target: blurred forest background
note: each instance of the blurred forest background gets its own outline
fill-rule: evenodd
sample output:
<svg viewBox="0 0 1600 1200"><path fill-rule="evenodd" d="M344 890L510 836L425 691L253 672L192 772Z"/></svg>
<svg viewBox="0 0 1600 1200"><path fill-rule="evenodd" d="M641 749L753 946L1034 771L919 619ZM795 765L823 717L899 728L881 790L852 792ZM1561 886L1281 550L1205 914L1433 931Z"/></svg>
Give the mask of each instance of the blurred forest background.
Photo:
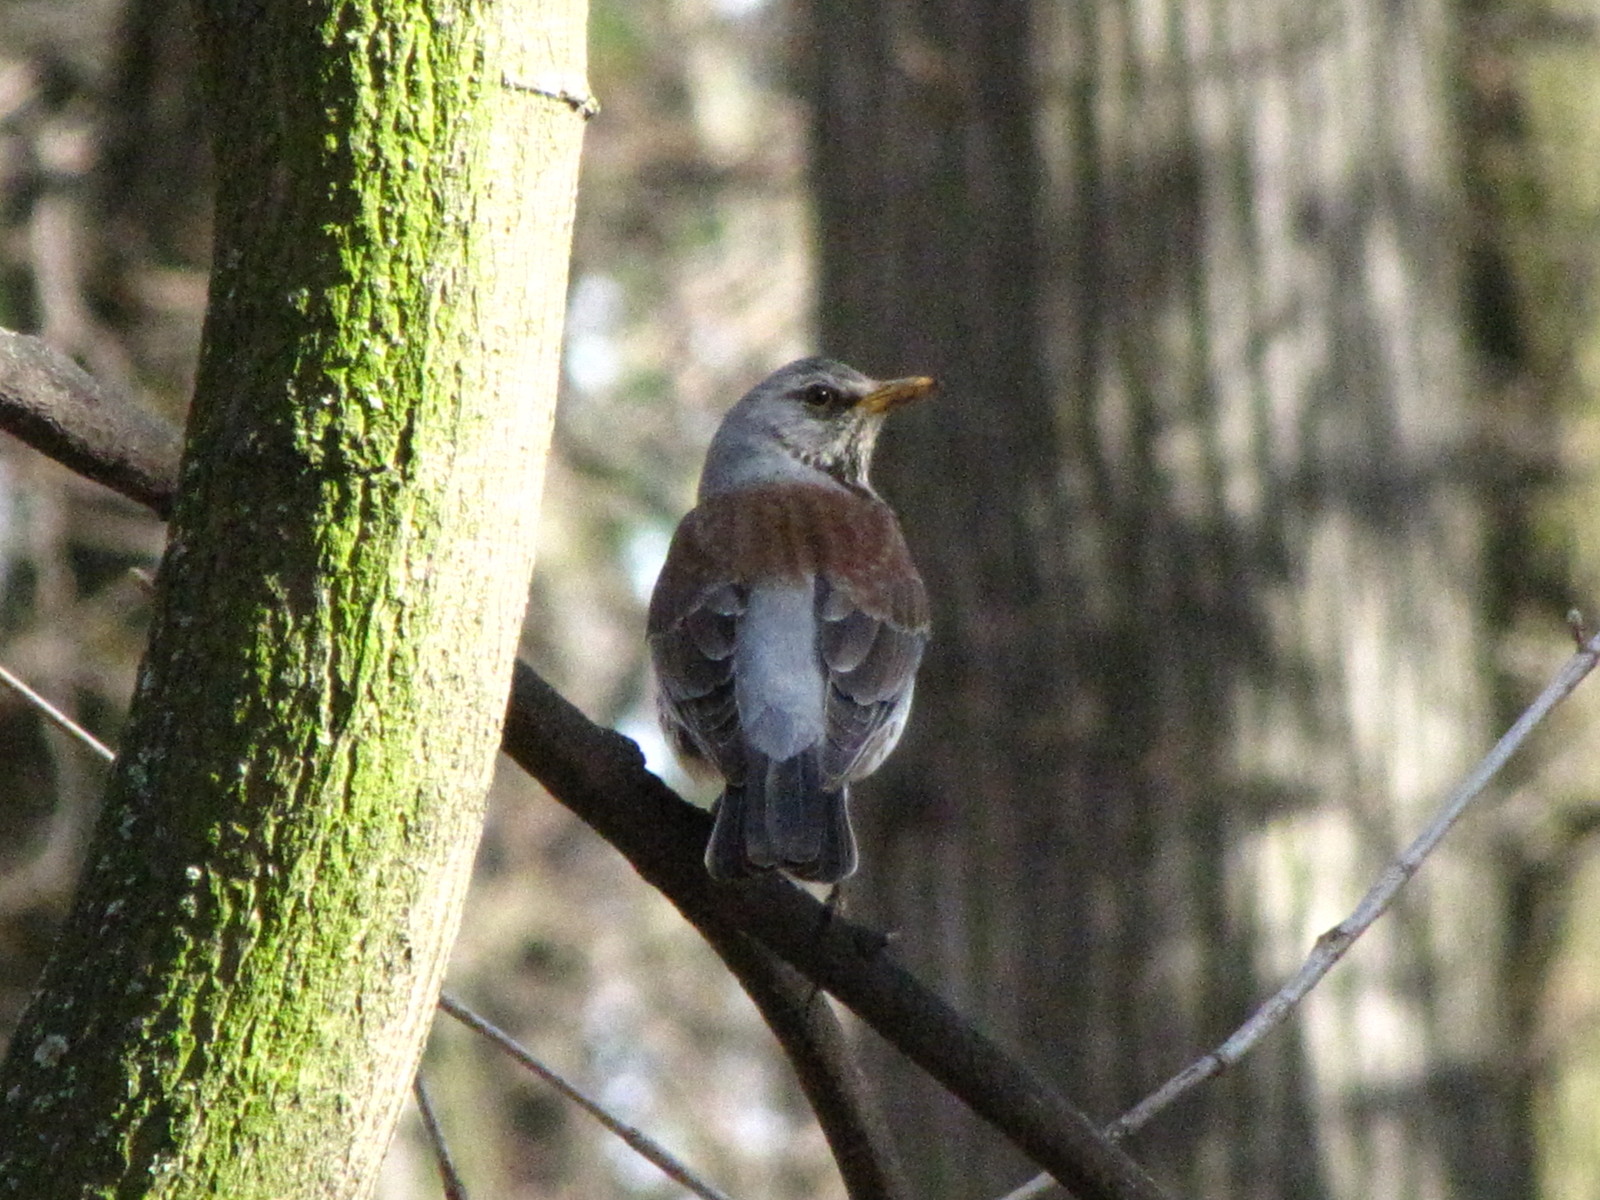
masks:
<svg viewBox="0 0 1600 1200"><path fill-rule="evenodd" d="M924 978L1096 1116L1108 1120L1231 1030L1334 922L1568 652L1567 608L1600 618L1600 307L1600 5L1553 0L1088 0L592 0L592 86L605 108L587 132L561 410L523 652L590 716L640 738L662 770L642 656L642 604L717 417L760 374L816 349L875 373L937 372L945 394L890 427L876 480L900 511L934 598L936 633L903 749L859 797L865 866L848 900ZM1201 1197L1567 1198L1600 1195L1600 695L1571 702L1288 1030L1136 1137L1130 1148L1180 1194ZM599 840L514 771L504 771L453 969L453 990L737 1197L838 1197L826 1150L748 1002L686 925ZM210 199L186 8L175 0L0 0L0 325L41 333L101 377L180 419L205 304ZM127 568L155 563L163 532L143 511L0 438L0 660L113 745L142 644L146 599ZM488 1199L678 1194L606 1135L461 1030L441 1025L425 1066L473 1196ZM8 693L0 693L0 1033L17 1018L67 900L104 769ZM869 1039L863 1042L920 1196L994 1197L1032 1173L973 1118ZM384 1200L439 1194L413 1120L390 1153Z"/></svg>

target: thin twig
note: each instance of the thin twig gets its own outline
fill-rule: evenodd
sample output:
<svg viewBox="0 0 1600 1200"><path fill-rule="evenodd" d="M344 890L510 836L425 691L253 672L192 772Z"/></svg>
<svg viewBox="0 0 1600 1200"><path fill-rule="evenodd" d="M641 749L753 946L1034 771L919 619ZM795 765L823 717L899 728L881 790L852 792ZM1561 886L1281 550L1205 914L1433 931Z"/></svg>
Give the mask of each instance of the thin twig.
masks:
<svg viewBox="0 0 1600 1200"><path fill-rule="evenodd" d="M419 1114L439 1170L442 1187L446 1200L467 1200L467 1194L462 1180L455 1166L446 1141L419 1071L413 1082L413 1091Z"/></svg>
<svg viewBox="0 0 1600 1200"><path fill-rule="evenodd" d="M507 74L502 74L502 85L509 89L523 92L559 102L564 105L587 121L598 115L601 107L598 99L585 90L578 91L554 81L536 83L520 81Z"/></svg>
<svg viewBox="0 0 1600 1200"><path fill-rule="evenodd" d="M52 723L75 738L106 761L113 762L116 754L102 743L70 717L4 667L0 665L0 682L8 686L31 705Z"/></svg>
<svg viewBox="0 0 1600 1200"><path fill-rule="evenodd" d="M447 994L442 994L438 1006L460 1022L492 1041L514 1059L548 1083L672 1179L706 1200L729 1200L726 1194L700 1179L665 1148L638 1129L622 1122L537 1059L512 1037Z"/></svg>
<svg viewBox="0 0 1600 1200"><path fill-rule="evenodd" d="M1364 932L1388 909L1398 893L1463 813L1552 709L1574 691L1600 661L1599 633L1587 639L1513 725L1448 798L1435 818L1379 877L1351 915L1320 937L1298 972L1219 1047L1195 1061L1107 1127L1106 1135L1116 1140L1133 1133L1187 1091L1234 1065L1289 1014Z"/></svg>
<svg viewBox="0 0 1600 1200"><path fill-rule="evenodd" d="M1000 1200L1034 1200L1038 1197L1059 1186L1056 1180L1048 1174L1039 1174L1017 1188L1001 1197Z"/></svg>
<svg viewBox="0 0 1600 1200"><path fill-rule="evenodd" d="M850 1200L909 1200L912 1194L881 1111L867 1085L858 1060L858 1047L851 1043L833 1009L814 983L744 932L710 920L696 927L740 983L780 1044L828 1142Z"/></svg>

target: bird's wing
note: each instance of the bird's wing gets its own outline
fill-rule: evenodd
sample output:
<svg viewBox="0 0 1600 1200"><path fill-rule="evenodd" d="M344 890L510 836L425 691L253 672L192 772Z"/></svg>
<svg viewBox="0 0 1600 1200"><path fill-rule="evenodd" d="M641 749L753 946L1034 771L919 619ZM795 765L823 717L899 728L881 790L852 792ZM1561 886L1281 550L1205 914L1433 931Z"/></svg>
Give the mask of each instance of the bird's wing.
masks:
<svg viewBox="0 0 1600 1200"><path fill-rule="evenodd" d="M734 654L738 624L747 604L747 590L732 581L699 546L691 513L677 532L651 601L648 640L658 681L658 701L663 726L685 764L712 766L731 783L742 782L744 756L734 689Z"/></svg>
<svg viewBox="0 0 1600 1200"><path fill-rule="evenodd" d="M711 498L692 511L678 527L652 597L648 625L651 650L660 683L663 720L685 758L709 760L731 784L741 783L745 766L734 680L737 645L752 588L774 583L814 586L817 650L827 677L824 722L823 775L832 787L869 774L895 744L910 707L912 683L928 633L927 598L892 511L876 497L835 487L774 485Z"/></svg>
<svg viewBox="0 0 1600 1200"><path fill-rule="evenodd" d="M866 776L876 769L898 741L909 713L915 677L928 636L926 601L920 580L913 572L888 593L836 574L823 579L818 587L819 648L830 677L826 710L827 742L823 759L824 777L844 783Z"/></svg>

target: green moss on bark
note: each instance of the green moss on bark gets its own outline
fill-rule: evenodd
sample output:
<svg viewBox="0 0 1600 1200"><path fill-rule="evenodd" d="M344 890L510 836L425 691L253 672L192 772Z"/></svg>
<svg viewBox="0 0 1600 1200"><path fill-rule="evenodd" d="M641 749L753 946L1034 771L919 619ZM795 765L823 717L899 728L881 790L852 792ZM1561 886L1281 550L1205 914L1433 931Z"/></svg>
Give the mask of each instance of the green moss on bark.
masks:
<svg viewBox="0 0 1600 1200"><path fill-rule="evenodd" d="M201 6L219 170L216 264L180 498L160 579L157 618L116 772L74 912L0 1077L0 1195L357 1196L369 1188L420 1050L476 841L524 589L554 381L580 120L561 106L505 96L504 76L555 69L582 78L582 4L271 3ZM516 37L505 25L539 21L542 37Z"/></svg>

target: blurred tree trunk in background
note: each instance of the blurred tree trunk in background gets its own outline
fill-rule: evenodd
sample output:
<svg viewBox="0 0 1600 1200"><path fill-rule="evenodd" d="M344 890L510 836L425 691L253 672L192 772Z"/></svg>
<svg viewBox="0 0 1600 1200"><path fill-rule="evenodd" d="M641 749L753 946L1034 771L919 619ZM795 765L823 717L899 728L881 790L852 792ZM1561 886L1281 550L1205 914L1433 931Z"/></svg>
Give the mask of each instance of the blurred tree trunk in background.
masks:
<svg viewBox="0 0 1600 1200"><path fill-rule="evenodd" d="M1520 479L1539 481L1537 500L1518 523L1498 528L1495 558L1504 618L1510 626L1508 663L1523 692L1562 649L1557 621L1573 605L1593 624L1600 615L1600 553L1595 520L1600 505L1600 264L1600 20L1594 10L1509 0L1473 4L1464 39L1464 87L1469 195L1473 219L1470 328L1485 358L1494 425L1508 451L1494 477L1497 511ZM1600 826L1594 746L1600 723L1600 691L1583 689L1555 715L1542 768L1501 815L1504 857L1513 882L1511 956L1504 968L1511 990L1518 1045L1525 1048L1538 1144L1538 1194L1549 1197L1600 1196L1600 1143L1595 1136L1600 1088L1600 907Z"/></svg>
<svg viewBox="0 0 1600 1200"><path fill-rule="evenodd" d="M1092 1112L1108 1119L1230 1031L1355 899L1492 737L1483 510L1475 494L1472 391L1460 314L1462 206L1451 114L1453 15L1438 3L1250 6L1170 0L1000 6L956 0L914 6L813 0L814 176L820 220L822 348L872 372L937 371L946 393L889 432L877 482L900 508L935 603L935 633L906 747L859 799L865 864L854 895L958 1006L1024 1054ZM1301 1015L1239 1070L1163 1116L1131 1148L1185 1192L1213 1196L1524 1197L1530 1189L1527 1114L1501 988L1506 892L1481 821L1462 830ZM950 1102L891 1060L889 1103L926 1196L983 1194L1017 1182L1027 1170Z"/></svg>

